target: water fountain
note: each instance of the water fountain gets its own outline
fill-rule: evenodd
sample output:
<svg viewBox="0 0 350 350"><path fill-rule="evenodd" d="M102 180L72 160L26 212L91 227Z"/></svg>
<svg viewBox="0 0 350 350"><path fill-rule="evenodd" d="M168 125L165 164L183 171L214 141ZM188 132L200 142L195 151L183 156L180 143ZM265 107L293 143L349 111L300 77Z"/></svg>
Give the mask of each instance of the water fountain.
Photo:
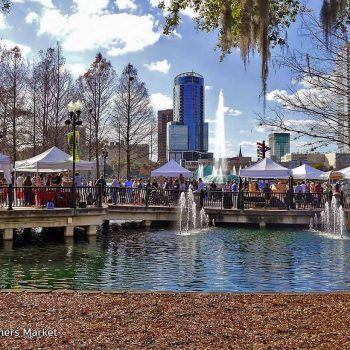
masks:
<svg viewBox="0 0 350 350"><path fill-rule="evenodd" d="M328 233L335 234L341 237L343 236L345 229L345 219L343 210L342 206L337 204L337 200L335 196L333 196L330 205L326 202L324 210L320 213L320 217L317 216L317 213L310 221L310 229L320 230L323 232Z"/></svg>
<svg viewBox="0 0 350 350"><path fill-rule="evenodd" d="M216 114L215 147L214 151L215 163L215 168L218 169L221 165L221 169L225 172L227 170L226 155L226 148L225 127L225 123L224 116L225 112L223 91L220 90L218 106Z"/></svg>
<svg viewBox="0 0 350 350"><path fill-rule="evenodd" d="M203 179L204 175L204 168L203 164L199 164L198 171L198 180L199 178Z"/></svg>
<svg viewBox="0 0 350 350"><path fill-rule="evenodd" d="M187 193L183 192L181 193L180 198L179 205L180 209L179 220L179 226L180 234L184 232L188 233L192 230L207 228L209 225L209 218L205 211L203 207L199 212L199 221L197 215L197 208L196 204L194 200L194 194L190 189Z"/></svg>
<svg viewBox="0 0 350 350"><path fill-rule="evenodd" d="M216 113L215 143L214 153L214 157L215 161L213 167L212 174L204 178L204 181L207 183L215 182L217 184L224 184L228 181L234 180L238 181L237 174L231 174L230 170L227 166L227 162L225 130L225 114L224 97L223 92L224 91L220 90L218 105Z"/></svg>

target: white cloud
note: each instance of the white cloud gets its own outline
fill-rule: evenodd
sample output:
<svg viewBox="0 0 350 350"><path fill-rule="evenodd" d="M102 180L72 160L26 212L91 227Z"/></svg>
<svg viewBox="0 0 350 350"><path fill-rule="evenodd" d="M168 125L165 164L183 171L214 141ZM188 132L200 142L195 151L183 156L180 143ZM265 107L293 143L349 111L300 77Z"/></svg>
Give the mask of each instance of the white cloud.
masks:
<svg viewBox="0 0 350 350"><path fill-rule="evenodd" d="M27 56L31 51L31 49L29 46L21 44L16 43L10 40L4 39L0 42L4 47L8 48L6 49L11 49L17 46L20 49L23 56Z"/></svg>
<svg viewBox="0 0 350 350"><path fill-rule="evenodd" d="M115 3L117 7L121 10L126 10L131 9L129 10L134 10L138 7L137 6L134 1L135 0L116 0Z"/></svg>
<svg viewBox="0 0 350 350"><path fill-rule="evenodd" d="M41 6L49 8L54 8L54 6L52 2L52 0L13 0L13 3L20 3L22 4L26 2L32 2L39 3Z"/></svg>
<svg viewBox="0 0 350 350"><path fill-rule="evenodd" d="M187 16L191 18L195 18L197 15L197 13L191 8L187 8L184 10L180 10L180 13Z"/></svg>
<svg viewBox="0 0 350 350"><path fill-rule="evenodd" d="M66 64L66 65L68 69L75 77L79 77L79 76L84 74L86 72L87 68L84 64L76 63L72 63L70 64Z"/></svg>
<svg viewBox="0 0 350 350"><path fill-rule="evenodd" d="M0 29L6 29L8 27L6 19L4 14L2 13L0 13Z"/></svg>
<svg viewBox="0 0 350 350"><path fill-rule="evenodd" d="M208 91L213 90L213 86L209 85L205 85L205 91Z"/></svg>
<svg viewBox="0 0 350 350"><path fill-rule="evenodd" d="M155 93L150 95L151 100L153 108L156 110L154 111L169 109L173 108L173 99L168 96L161 93Z"/></svg>
<svg viewBox="0 0 350 350"><path fill-rule="evenodd" d="M150 63L151 64L144 64L145 67L151 71L155 71L160 72L166 74L168 73L171 66L171 65L165 58L164 60Z"/></svg>
<svg viewBox="0 0 350 350"><path fill-rule="evenodd" d="M246 134L249 132L246 130L241 130L240 129L239 134Z"/></svg>
<svg viewBox="0 0 350 350"><path fill-rule="evenodd" d="M182 39L182 35L175 30L177 29L173 30L171 34L172 34L172 36L177 38Z"/></svg>
<svg viewBox="0 0 350 350"><path fill-rule="evenodd" d="M259 133L265 133L273 131L273 128L266 126L262 125L258 125L260 126L255 127L255 131Z"/></svg>
<svg viewBox="0 0 350 350"><path fill-rule="evenodd" d="M239 146L252 147L256 147L256 142L248 141L243 141L241 142L240 142Z"/></svg>
<svg viewBox="0 0 350 350"><path fill-rule="evenodd" d="M38 22L40 17L36 12L30 11L32 12L29 12L27 16L25 18L26 23L31 24L35 22Z"/></svg>
<svg viewBox="0 0 350 350"><path fill-rule="evenodd" d="M279 95L283 95L288 94L286 90L281 90L277 89L272 91L268 93L267 92L266 99L268 101L275 101L278 97Z"/></svg>
<svg viewBox="0 0 350 350"><path fill-rule="evenodd" d="M224 111L225 115L230 116L238 116L242 114L243 113L239 110L230 108L225 106L224 109Z"/></svg>
<svg viewBox="0 0 350 350"><path fill-rule="evenodd" d="M76 12L83 15L84 14L86 15L101 14L105 13L108 6L109 0L92 0L94 1L88 0L73 0L75 7Z"/></svg>
<svg viewBox="0 0 350 350"><path fill-rule="evenodd" d="M161 35L161 31L157 27L153 16L149 14L140 16L127 13L112 13L107 11L108 0L97 0L93 1L79 0L73 0L75 6L72 15L63 14L58 8L43 8L40 17L38 35L48 34L61 41L63 48L68 51L77 52L88 50L95 50L101 48L106 49L108 55L115 56L122 55L127 53L140 51L147 47L156 43L159 39Z"/></svg>
<svg viewBox="0 0 350 350"><path fill-rule="evenodd" d="M331 104L334 98L329 90L321 87L326 86L326 83L328 78L327 75L316 77L310 77L306 76L298 83L301 87L301 89L288 91L276 89L268 93L266 97L267 101L273 101L280 104L287 109L295 109L295 105L298 106L312 106L312 108L318 107L319 108L325 108Z"/></svg>

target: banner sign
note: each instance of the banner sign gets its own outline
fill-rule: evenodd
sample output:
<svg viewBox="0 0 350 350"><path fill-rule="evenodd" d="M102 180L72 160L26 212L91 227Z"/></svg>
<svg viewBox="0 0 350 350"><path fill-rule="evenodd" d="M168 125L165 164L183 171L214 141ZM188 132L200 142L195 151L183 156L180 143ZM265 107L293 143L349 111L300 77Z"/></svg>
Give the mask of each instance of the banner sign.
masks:
<svg viewBox="0 0 350 350"><path fill-rule="evenodd" d="M75 133L75 143L76 141L75 150L75 160L78 161L80 160L80 133L81 132L77 131ZM67 134L68 142L68 152L71 157L73 157L73 138L74 140L73 132L71 132Z"/></svg>

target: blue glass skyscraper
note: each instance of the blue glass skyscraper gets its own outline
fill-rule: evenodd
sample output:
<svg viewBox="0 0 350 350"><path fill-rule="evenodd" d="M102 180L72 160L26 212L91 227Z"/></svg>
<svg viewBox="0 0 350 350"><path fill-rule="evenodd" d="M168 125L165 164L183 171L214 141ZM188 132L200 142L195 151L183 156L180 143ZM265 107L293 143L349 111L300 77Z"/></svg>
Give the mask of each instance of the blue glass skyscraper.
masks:
<svg viewBox="0 0 350 350"><path fill-rule="evenodd" d="M204 80L201 75L194 72L190 72L186 73L183 73L175 77L174 82L174 121L178 122L188 127L188 151L208 152L208 124L204 122L204 90L205 92Z"/></svg>

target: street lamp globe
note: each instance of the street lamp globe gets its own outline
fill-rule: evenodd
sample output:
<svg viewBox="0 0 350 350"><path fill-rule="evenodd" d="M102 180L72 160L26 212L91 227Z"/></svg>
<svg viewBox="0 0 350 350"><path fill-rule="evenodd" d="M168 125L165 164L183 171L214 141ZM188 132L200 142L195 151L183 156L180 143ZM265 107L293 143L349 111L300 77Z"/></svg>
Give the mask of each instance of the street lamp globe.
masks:
<svg viewBox="0 0 350 350"><path fill-rule="evenodd" d="M78 100L74 103L75 107L75 111L78 112L82 112L82 111L84 107L83 102L80 100Z"/></svg>
<svg viewBox="0 0 350 350"><path fill-rule="evenodd" d="M67 107L68 107L68 112L70 113L74 113L76 109L75 103L72 101L70 101Z"/></svg>

